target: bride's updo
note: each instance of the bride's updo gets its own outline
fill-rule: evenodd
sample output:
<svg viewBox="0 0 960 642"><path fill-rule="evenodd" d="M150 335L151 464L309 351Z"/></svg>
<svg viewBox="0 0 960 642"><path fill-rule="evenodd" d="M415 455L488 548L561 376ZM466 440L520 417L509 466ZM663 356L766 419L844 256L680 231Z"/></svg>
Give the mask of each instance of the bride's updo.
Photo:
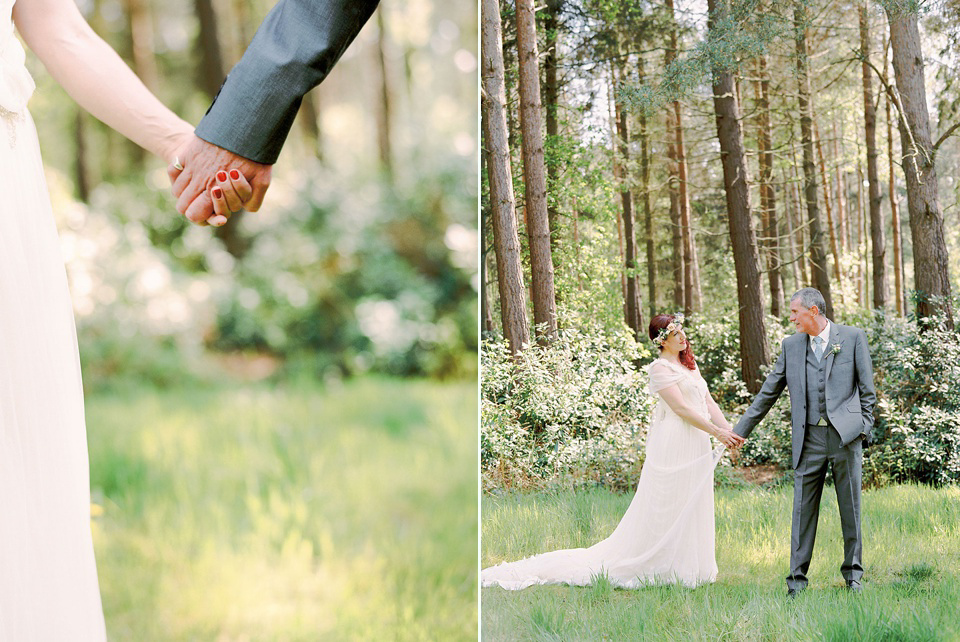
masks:
<svg viewBox="0 0 960 642"><path fill-rule="evenodd" d="M657 341L660 336L666 334L668 326L675 321L677 315L665 314L660 314L652 318L649 327L649 334L650 340L654 342L658 349L662 351L662 347ZM680 363L691 370L696 370L695 358L688 338L686 348L678 354ZM680 321L682 322L682 316Z"/></svg>

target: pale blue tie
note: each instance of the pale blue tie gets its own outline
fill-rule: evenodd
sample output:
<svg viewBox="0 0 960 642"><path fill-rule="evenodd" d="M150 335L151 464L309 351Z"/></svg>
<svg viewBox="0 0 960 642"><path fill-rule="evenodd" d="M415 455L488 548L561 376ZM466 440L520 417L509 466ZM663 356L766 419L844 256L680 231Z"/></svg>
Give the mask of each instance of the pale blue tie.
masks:
<svg viewBox="0 0 960 642"><path fill-rule="evenodd" d="M824 347L823 345L824 341L822 337L817 336L813 338L814 344L814 353L817 358L818 362L822 360L822 356Z"/></svg>

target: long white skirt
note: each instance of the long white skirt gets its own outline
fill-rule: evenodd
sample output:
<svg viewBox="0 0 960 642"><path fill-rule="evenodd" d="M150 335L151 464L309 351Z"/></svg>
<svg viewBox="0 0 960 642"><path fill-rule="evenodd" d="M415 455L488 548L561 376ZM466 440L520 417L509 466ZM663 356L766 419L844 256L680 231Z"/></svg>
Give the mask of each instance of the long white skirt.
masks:
<svg viewBox="0 0 960 642"><path fill-rule="evenodd" d="M88 459L81 378L75 326L63 261L42 167L36 130L28 114L15 121L15 141L10 141L7 119L0 118L0 640L15 642L102 641L106 636L91 535Z"/></svg>
<svg viewBox="0 0 960 642"><path fill-rule="evenodd" d="M712 451L708 435L686 423L669 411L665 417L653 422L648 434L645 460L634 498L618 526L608 538L588 548L558 550L483 569L481 573L481 586L517 590L540 584L590 585L597 576L605 576L613 585L624 588L637 588L655 583L675 583L691 587L714 581L716 577L713 472L723 450L722 446Z"/></svg>

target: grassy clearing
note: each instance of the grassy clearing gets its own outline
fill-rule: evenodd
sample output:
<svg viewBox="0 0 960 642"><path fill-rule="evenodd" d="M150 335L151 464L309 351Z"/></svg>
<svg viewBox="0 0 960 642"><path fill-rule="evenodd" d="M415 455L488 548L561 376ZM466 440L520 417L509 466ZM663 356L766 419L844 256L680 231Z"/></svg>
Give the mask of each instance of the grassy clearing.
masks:
<svg viewBox="0 0 960 642"><path fill-rule="evenodd" d="M769 490L720 489L716 496L718 581L696 589L654 587L636 591L618 590L603 581L587 589L561 586L533 587L515 593L496 588L482 589L481 627L483 640L857 640L960 640L960 494L960 488L892 487L864 492L862 525L864 536L865 591L859 596L846 594L839 570L842 559L842 542L836 498L831 487L825 490L810 577L810 588L795 601L786 600L784 577L788 570L792 487ZM589 545L611 533L632 497L593 489L589 491L507 495L483 498L483 567L552 549Z"/></svg>
<svg viewBox="0 0 960 642"><path fill-rule="evenodd" d="M364 379L337 388L245 386L229 390L138 391L94 396L87 401L96 552L110 640L273 640L286 642L329 639L456 640L476 637L476 384Z"/></svg>

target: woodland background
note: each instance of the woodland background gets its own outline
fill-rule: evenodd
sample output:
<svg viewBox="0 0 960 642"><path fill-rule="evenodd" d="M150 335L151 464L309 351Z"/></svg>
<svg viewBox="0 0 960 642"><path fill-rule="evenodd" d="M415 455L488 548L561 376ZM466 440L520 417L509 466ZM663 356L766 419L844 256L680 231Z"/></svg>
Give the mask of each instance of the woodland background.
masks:
<svg viewBox="0 0 960 642"><path fill-rule="evenodd" d="M688 2L548 0L534 12L531 1L482 1L482 325L481 455L485 490L591 485L630 489L639 471L650 404L643 367L653 356L646 325L654 313L684 311L691 341L714 397L732 420L749 404L792 327L787 323L789 294L803 286L815 286L825 293L829 318L867 330L878 392L873 446L865 451L865 484L918 481L937 485L960 482L960 372L956 366L960 345L954 326L960 245L960 83L960 6L955 2L744 1ZM740 464L763 464L777 472L789 469L788 407L783 398L743 449ZM719 482L740 479L721 468Z"/></svg>
<svg viewBox="0 0 960 642"><path fill-rule="evenodd" d="M91 470L92 526L108 633L113 640L474 639L476 632L476 389L478 332L477 5L426 0L384 1L326 80L307 97L273 174L273 182L261 211L240 215L222 230L189 225L176 211L162 160L151 157L80 110L28 53L28 65L39 86L29 105L36 120L75 309L84 379ZM164 103L196 124L274 1L265 0L80 0L82 13Z"/></svg>

